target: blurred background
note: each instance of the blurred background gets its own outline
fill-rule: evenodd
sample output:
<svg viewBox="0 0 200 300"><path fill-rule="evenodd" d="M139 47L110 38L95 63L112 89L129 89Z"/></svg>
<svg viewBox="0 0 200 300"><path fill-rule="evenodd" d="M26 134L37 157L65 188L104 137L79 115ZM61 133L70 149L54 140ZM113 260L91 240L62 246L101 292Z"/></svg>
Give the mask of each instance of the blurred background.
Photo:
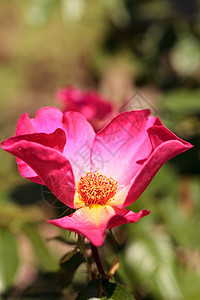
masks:
<svg viewBox="0 0 200 300"><path fill-rule="evenodd" d="M130 207L135 211L144 208L151 210L151 214L138 223L121 226L114 231L122 246L115 248L120 262L115 279L125 285L137 300L176 300L181 299L200 300L200 190L199 177L200 103L200 1L174 0L103 0L99 1L85 0L0 0L0 133L1 141L13 135L18 118L22 113L27 112L33 117L40 107L51 105L60 106L55 100L55 90L69 84L85 90L92 89L97 91L104 97L110 100L115 112L128 109L151 108L153 114L158 116L168 128L184 139L195 145L193 149L174 158L161 169L139 200ZM86 286L86 269L79 257L59 268L59 261L74 242L75 237L48 224L44 220L59 216L63 209L58 202L46 198L43 188L19 176L14 158L0 150L0 299L75 299L78 290ZM108 235L107 243L101 249L106 269L115 257Z"/></svg>

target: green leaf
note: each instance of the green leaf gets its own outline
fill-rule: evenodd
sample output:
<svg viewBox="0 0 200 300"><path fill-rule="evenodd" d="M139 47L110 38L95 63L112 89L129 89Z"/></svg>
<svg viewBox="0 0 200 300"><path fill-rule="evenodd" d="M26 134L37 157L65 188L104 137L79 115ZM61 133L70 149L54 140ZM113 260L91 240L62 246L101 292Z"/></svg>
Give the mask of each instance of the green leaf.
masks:
<svg viewBox="0 0 200 300"><path fill-rule="evenodd" d="M185 89L179 90L181 89L177 90L176 89L166 93L163 97L163 108L171 113L176 113L180 114L181 113L185 113L188 117L188 114L192 114L190 113L196 114L200 112L200 103L199 98L200 94L199 90L195 91L189 91Z"/></svg>
<svg viewBox="0 0 200 300"><path fill-rule="evenodd" d="M174 48L172 49L170 57L171 62L174 69L179 75L187 76L191 76L194 72L198 70L199 66L200 55L199 48L199 41L195 37L190 34L187 34L179 38Z"/></svg>
<svg viewBox="0 0 200 300"><path fill-rule="evenodd" d="M64 272L66 272L66 276L65 281L67 284L68 285L72 282L74 275L78 267L83 263L85 263L85 260L83 256L78 252L77 252L71 259L65 262L61 265L61 270Z"/></svg>
<svg viewBox="0 0 200 300"><path fill-rule="evenodd" d="M105 299L118 300L123 300L121 299L128 300L134 300L134 298L126 289L126 288L121 285L115 283L105 282L104 282L102 286L102 288L104 292L106 297L108 297Z"/></svg>
<svg viewBox="0 0 200 300"><path fill-rule="evenodd" d="M153 293L157 294L164 299L179 299L182 297L180 289L176 275L174 269L174 262L175 258L174 255L173 246L169 236L164 233L157 231L156 233L153 228L144 234L134 242L130 244L126 251L126 261L128 265L137 276L149 289L153 290Z"/></svg>
<svg viewBox="0 0 200 300"><path fill-rule="evenodd" d="M71 259L61 265L60 264L60 269L56 272L41 274L41 276L36 284L35 284L27 289L24 293L22 299L26 300L29 299L46 299L50 300L59 299L63 299L62 296L62 290L69 286L72 282L75 273L78 267L85 261L83 257L80 253L76 253Z"/></svg>
<svg viewBox="0 0 200 300"><path fill-rule="evenodd" d="M109 282L105 280L94 280L89 283L89 285L84 290L79 293L76 299L77 300L90 300L88 299L95 300L99 300L97 299L104 300L123 300L134 300L134 297L122 286L118 284Z"/></svg>
<svg viewBox="0 0 200 300"><path fill-rule="evenodd" d="M32 224L25 224L22 229L27 236L30 240L34 249L35 253L37 259L41 269L42 269L50 271L54 271L58 269L58 264L55 258L51 253L46 244L38 232L36 226L35 226Z"/></svg>
<svg viewBox="0 0 200 300"><path fill-rule="evenodd" d="M19 260L18 254L17 243L15 238L9 231L5 229L1 229L0 232L0 290L1 292L6 290L6 289L12 285L15 276L18 268Z"/></svg>
<svg viewBox="0 0 200 300"><path fill-rule="evenodd" d="M77 252L77 245L74 249L65 255L64 256L61 260L60 262L61 264L66 262L72 258Z"/></svg>
<svg viewBox="0 0 200 300"><path fill-rule="evenodd" d="M29 6L27 10L26 16L26 20L30 25L35 26L40 26L45 24L50 16L54 7L54 5L55 1L51 0L52 1L46 0L34 0Z"/></svg>

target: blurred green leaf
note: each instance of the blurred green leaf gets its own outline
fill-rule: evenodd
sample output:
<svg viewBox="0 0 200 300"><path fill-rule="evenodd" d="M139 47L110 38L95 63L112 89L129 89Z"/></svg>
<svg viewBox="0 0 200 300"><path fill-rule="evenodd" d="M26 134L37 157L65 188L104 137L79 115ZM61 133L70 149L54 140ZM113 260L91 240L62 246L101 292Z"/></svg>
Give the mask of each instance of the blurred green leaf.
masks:
<svg viewBox="0 0 200 300"><path fill-rule="evenodd" d="M166 1L162 1L162 2L155 0L151 0L153 1L143 1L144 3L141 2L138 7L139 7L138 13L140 14L142 18L146 19L152 18L161 19L165 18L170 14L171 10L170 2Z"/></svg>
<svg viewBox="0 0 200 300"><path fill-rule="evenodd" d="M58 263L55 258L51 253L49 249L42 238L41 237L37 230L36 226L32 224L27 224L27 223L23 225L22 229L27 236L30 240L33 246L40 268L46 270L57 270L58 268Z"/></svg>
<svg viewBox="0 0 200 300"><path fill-rule="evenodd" d="M193 269L189 269L183 268L181 271L181 276L180 280L182 289L184 294L184 300L199 300L200 296L200 286L199 284L200 280L200 276L199 271L195 272L194 271Z"/></svg>
<svg viewBox="0 0 200 300"><path fill-rule="evenodd" d="M105 299L118 300L124 299L125 300L134 300L134 298L126 289L126 288L118 284L106 282L104 284L103 282L102 288L105 294Z"/></svg>
<svg viewBox="0 0 200 300"><path fill-rule="evenodd" d="M76 300L82 300L97 299L104 300L108 299L113 300L134 300L134 297L122 286L118 284L109 282L104 280L94 280L89 283L89 285L84 290L80 292Z"/></svg>
<svg viewBox="0 0 200 300"><path fill-rule="evenodd" d="M154 290L154 293L162 296L162 299L181 299L181 293L176 276L174 269L174 253L171 241L168 235L160 232L154 232L150 231L145 233L136 241L130 244L126 250L126 261L128 265L132 268L139 278L143 280L143 284Z"/></svg>
<svg viewBox="0 0 200 300"><path fill-rule="evenodd" d="M171 62L173 67L177 73L184 76L188 76L192 75L195 71L197 71L200 65L199 66L200 58L200 53L199 48L200 50L200 45L198 39L197 39L190 34L184 34L184 36L180 37L180 38L175 46L172 50L171 55Z"/></svg>
<svg viewBox="0 0 200 300"><path fill-rule="evenodd" d="M57 1L51 0L33 0L35 1L30 1L26 14L26 20L30 25L35 26L39 26L44 25L47 20L51 14L54 7Z"/></svg>
<svg viewBox="0 0 200 300"><path fill-rule="evenodd" d="M71 283L72 280L75 272L78 267L83 263L85 262L85 260L83 256L78 252L71 258L71 259L65 262L61 265L61 270L62 270L68 273L68 275L66 279L65 277L65 281L69 283L67 284Z"/></svg>
<svg viewBox="0 0 200 300"><path fill-rule="evenodd" d="M165 224L166 228L171 236L179 245L188 247L189 244L191 246L190 247L199 245L199 241L197 241L197 238L199 230L200 222L199 218L199 214L194 215L192 219L191 217L186 215L180 211L180 207L177 206L177 202L175 202L167 201L169 199L166 199L167 204L163 203L160 204L160 217L161 215Z"/></svg>
<svg viewBox="0 0 200 300"><path fill-rule="evenodd" d="M14 279L18 268L19 260L18 254L17 243L15 238L8 230L1 228L0 231L0 291L4 291L9 287L10 287L13 282Z"/></svg>
<svg viewBox="0 0 200 300"><path fill-rule="evenodd" d="M66 262L72 258L77 252L77 245L74 249L65 255L64 256L61 260L60 262L61 264Z"/></svg>
<svg viewBox="0 0 200 300"><path fill-rule="evenodd" d="M84 258L83 257L80 253L76 253L71 259L61 265L60 264L60 269L56 272L46 273L41 275L38 281L36 284L28 288L23 295L22 299L26 300L29 299L49 299L47 300L53 299L51 300L58 299L63 299L62 294L62 290L69 286L72 282L75 273L78 267L84 262Z"/></svg>
<svg viewBox="0 0 200 300"><path fill-rule="evenodd" d="M3 227L12 227L15 231L21 223L22 224L27 221L32 222L37 222L41 220L43 220L43 216L42 211L35 206L31 205L27 207L21 207L11 202L8 196L6 198L6 194L5 196L0 194L0 225ZM4 201L6 202L4 204L3 200Z"/></svg>
<svg viewBox="0 0 200 300"><path fill-rule="evenodd" d="M193 91L187 90L181 89L183 90L177 89L179 90L173 90L167 93L163 96L163 109L168 110L171 112L179 113L189 113L193 113L195 114L200 112L200 100L199 102L200 94L200 90Z"/></svg>
<svg viewBox="0 0 200 300"><path fill-rule="evenodd" d="M160 200L159 201L165 198L170 195L171 197L172 193L174 195L177 189L177 186L179 178L176 172L176 169L174 168L169 164L165 164L158 172L153 179L151 183L144 192L142 196L143 197L156 197Z"/></svg>

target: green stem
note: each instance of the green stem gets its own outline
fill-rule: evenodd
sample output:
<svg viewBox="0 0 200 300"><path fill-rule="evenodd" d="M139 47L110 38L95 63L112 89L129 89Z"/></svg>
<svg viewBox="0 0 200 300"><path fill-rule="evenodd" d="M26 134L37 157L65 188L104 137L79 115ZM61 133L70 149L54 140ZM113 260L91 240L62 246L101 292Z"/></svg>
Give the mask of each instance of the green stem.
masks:
<svg viewBox="0 0 200 300"><path fill-rule="evenodd" d="M100 275L106 279L109 280L110 277L105 273L102 265L101 262L98 251L97 247L96 247L92 244L91 243L91 248L93 257L97 267Z"/></svg>

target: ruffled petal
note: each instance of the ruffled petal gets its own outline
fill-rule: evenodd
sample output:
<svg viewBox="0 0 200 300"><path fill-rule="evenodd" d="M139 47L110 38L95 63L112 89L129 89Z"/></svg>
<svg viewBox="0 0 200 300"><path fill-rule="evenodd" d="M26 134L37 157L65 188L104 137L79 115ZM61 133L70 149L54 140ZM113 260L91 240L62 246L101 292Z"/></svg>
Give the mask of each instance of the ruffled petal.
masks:
<svg viewBox="0 0 200 300"><path fill-rule="evenodd" d="M32 124L35 129L36 132L52 133L55 129L60 128L64 129L63 126L63 114L58 108L54 107L46 107L39 109L36 113L35 118L32 118L31 121Z"/></svg>
<svg viewBox="0 0 200 300"><path fill-rule="evenodd" d="M125 185L129 184L131 180L136 175L143 163L136 163L139 161L144 162L151 152L152 148L147 131L147 129L157 122L157 118L153 117L148 118L150 112L147 108L146 110L134 111L121 113L117 116L105 127L100 131L96 135L92 151L92 166L93 170L97 170L107 176L113 178L118 181L119 189Z"/></svg>
<svg viewBox="0 0 200 300"><path fill-rule="evenodd" d="M15 135L21 135L33 133L51 133L57 129L58 128L62 128L63 130L63 114L58 108L52 107L46 107L39 109L36 113L35 118L30 118L28 114L24 113L19 119L17 124L16 133Z"/></svg>
<svg viewBox="0 0 200 300"><path fill-rule="evenodd" d="M121 225L127 223L135 223L139 221L140 219L141 218L150 214L150 211L145 209L142 210L137 213L134 212L129 210L115 207L113 207L115 211L115 216L112 217L108 223L107 228L108 229L110 229Z"/></svg>
<svg viewBox="0 0 200 300"><path fill-rule="evenodd" d="M35 118L30 118L28 114L24 113L19 119L17 125L15 136L36 133L50 133L54 132L57 128L63 128L63 126L62 122L63 116L62 112L58 109L53 107L46 107L38 110L36 114ZM33 169L18 158L17 157L17 161L19 172L23 177L27 178L32 181L39 184L44 184L34 171Z"/></svg>
<svg viewBox="0 0 200 300"><path fill-rule="evenodd" d="M57 91L56 96L59 102L63 105L63 109L65 112L68 111L74 111L79 112L84 115L87 119L88 120L92 121L93 118L101 120L105 119L106 116L112 112L112 105L108 100L104 99L98 94L94 91L82 91L72 86L68 86Z"/></svg>
<svg viewBox="0 0 200 300"><path fill-rule="evenodd" d="M21 135L29 134L34 133L36 133L36 131L34 127L28 114L26 113L25 113L21 115L18 121L16 130L15 134L16 136Z"/></svg>
<svg viewBox="0 0 200 300"><path fill-rule="evenodd" d="M148 159L144 163L139 171L133 179L132 179L127 197L123 205L125 207L131 204L139 198L139 197L144 191L158 171L165 162L177 155L185 151L189 150L193 146L189 143L179 138L174 134L170 130L163 126L156 126L158 125L152 127L147 130L152 147L152 152Z"/></svg>
<svg viewBox="0 0 200 300"><path fill-rule="evenodd" d="M65 132L61 129L57 129L56 131L51 134L40 133L36 133L24 135L19 135L12 138L10 138L6 141L2 143L2 149L6 144L6 147L12 146L14 143L19 142L23 140L34 142L52 148L56 149L61 152L62 152L66 143L66 137ZM38 176L33 169L22 160L20 158L16 157L17 165L18 163L18 168L20 175L36 183L43 184L44 184L42 180Z"/></svg>
<svg viewBox="0 0 200 300"><path fill-rule="evenodd" d="M63 119L63 124L64 128L67 133L67 142L66 146L64 150L64 154L69 160L72 166L75 178L76 184L80 178L86 171L90 171L90 161L91 149L94 141L95 133L92 127L85 117L79 113L70 111L65 113Z"/></svg>
<svg viewBox="0 0 200 300"><path fill-rule="evenodd" d="M28 114L26 113L25 113L21 115L18 121L16 130L15 134L16 136L28 134L36 133L36 131L34 127ZM39 184L43 184L42 180L39 178L32 168L29 167L25 162L18 158L16 158L16 159L18 166L19 173L24 177L34 182Z"/></svg>
<svg viewBox="0 0 200 300"><path fill-rule="evenodd" d="M6 141L2 142L2 148L8 152L12 154L22 160L32 168L39 177L44 185L46 185L54 194L58 199L68 206L74 208L74 202L75 185L74 178L71 166L69 161L58 150L63 149L64 139L58 140L60 139L56 135L58 131L62 131L65 137L65 133L60 129L58 129L52 134L36 134L23 136L21 140L20 136L11 138ZM52 148L51 148L43 144L54 143L51 144ZM58 145L61 147L58 149Z"/></svg>
<svg viewBox="0 0 200 300"><path fill-rule="evenodd" d="M64 147L66 143L66 136L63 130L59 129L56 130L51 134L38 133L26 135L17 136L14 142L22 140L33 141L31 142L36 142L45 146L56 149L61 152L63 152ZM18 168L20 175L36 183L40 184L44 184L40 178L38 176L33 169L22 160L17 157L16 156L17 165L18 163ZM9 139L12 145L13 141Z"/></svg>
<svg viewBox="0 0 200 300"><path fill-rule="evenodd" d="M102 245L104 241L106 234L106 229L114 227L123 224L123 223L136 222L142 217L150 213L145 210L138 213L134 213L125 209L121 209L107 205L102 206L100 205L94 205L85 207L79 209L69 216L64 217L59 219L52 220L48 220L48 222L59 227L78 233L86 237L90 240L92 244L98 247Z"/></svg>

